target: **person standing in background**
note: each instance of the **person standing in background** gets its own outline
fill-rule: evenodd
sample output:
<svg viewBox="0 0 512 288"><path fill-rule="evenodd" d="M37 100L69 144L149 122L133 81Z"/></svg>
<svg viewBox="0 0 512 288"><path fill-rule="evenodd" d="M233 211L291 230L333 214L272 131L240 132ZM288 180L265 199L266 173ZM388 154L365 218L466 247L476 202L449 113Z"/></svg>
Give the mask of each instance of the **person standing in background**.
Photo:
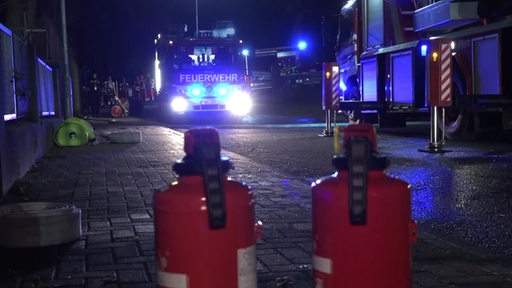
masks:
<svg viewBox="0 0 512 288"><path fill-rule="evenodd" d="M89 102L91 106L91 112L93 117L98 117L100 113L101 98L100 84L101 84L97 74L95 72L92 76L91 80L89 82Z"/></svg>
<svg viewBox="0 0 512 288"><path fill-rule="evenodd" d="M136 116L142 116L143 112L143 105L144 97L142 87L144 86L144 82L142 80L140 76L136 76L136 80L134 82L133 88L135 93L134 94L132 98L133 106L133 115Z"/></svg>
<svg viewBox="0 0 512 288"><path fill-rule="evenodd" d="M145 102L149 101L147 90L147 84L143 74L140 74L139 78L139 82L140 96L141 101Z"/></svg>
<svg viewBox="0 0 512 288"><path fill-rule="evenodd" d="M148 97L150 101L154 101L155 100L156 90L156 86L154 78L152 77L148 74L147 80L148 84Z"/></svg>

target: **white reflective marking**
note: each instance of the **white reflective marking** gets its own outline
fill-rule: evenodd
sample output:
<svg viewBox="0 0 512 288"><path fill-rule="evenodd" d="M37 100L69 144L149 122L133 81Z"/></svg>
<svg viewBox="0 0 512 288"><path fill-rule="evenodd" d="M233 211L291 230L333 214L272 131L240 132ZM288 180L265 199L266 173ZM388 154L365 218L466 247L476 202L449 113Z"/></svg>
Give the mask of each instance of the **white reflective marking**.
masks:
<svg viewBox="0 0 512 288"><path fill-rule="evenodd" d="M450 72L450 70L448 70L442 75L441 79L445 79L449 76Z"/></svg>
<svg viewBox="0 0 512 288"><path fill-rule="evenodd" d="M322 257L317 255L313 255L313 266L314 270L316 270L320 272L328 274L332 274L332 260L328 258Z"/></svg>
<svg viewBox="0 0 512 288"><path fill-rule="evenodd" d="M256 257L256 249L255 244L246 248L239 248L237 251L238 276L238 288L257 288Z"/></svg>
<svg viewBox="0 0 512 288"><path fill-rule="evenodd" d="M441 49L443 54L442 55L441 59L445 59L450 53L449 45L447 44L442 44L442 48ZM445 48L446 47L448 48Z"/></svg>
<svg viewBox="0 0 512 288"><path fill-rule="evenodd" d="M449 99L450 89L446 90L443 94L442 93L441 100L444 100Z"/></svg>
<svg viewBox="0 0 512 288"><path fill-rule="evenodd" d="M445 90L446 87L451 84L451 81L444 81L441 88L441 91Z"/></svg>
<svg viewBox="0 0 512 288"><path fill-rule="evenodd" d="M167 272L159 270L157 272L157 284L167 288L189 288L188 281L188 275L184 274Z"/></svg>

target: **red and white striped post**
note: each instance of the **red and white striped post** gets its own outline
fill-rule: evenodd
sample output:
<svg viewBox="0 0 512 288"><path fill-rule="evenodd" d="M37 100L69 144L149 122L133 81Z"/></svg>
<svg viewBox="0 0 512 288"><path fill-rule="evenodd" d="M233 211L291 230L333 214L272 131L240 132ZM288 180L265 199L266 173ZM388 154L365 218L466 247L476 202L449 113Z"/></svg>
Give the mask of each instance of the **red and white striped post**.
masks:
<svg viewBox="0 0 512 288"><path fill-rule="evenodd" d="M430 82L429 89L429 96L430 106L445 107L452 105L451 72L451 50L450 43L444 39L437 39L432 41L432 52L430 56L429 66L430 70L429 77Z"/></svg>
<svg viewBox="0 0 512 288"><path fill-rule="evenodd" d="M430 141L427 152L440 153L449 151L441 149L444 143L444 128L445 122L444 107L452 106L452 77L451 48L450 41L446 39L434 39L431 43L431 52L427 61L428 76L427 80L429 104L431 108L431 122Z"/></svg>
<svg viewBox="0 0 512 288"><path fill-rule="evenodd" d="M326 126L321 136L328 137L333 136L333 130L331 118L332 118L331 113L333 113L334 117L334 124L336 112L339 108L339 99L341 94L339 85L340 83L340 68L338 62L324 62L323 65L322 90L322 107L325 112L326 122Z"/></svg>

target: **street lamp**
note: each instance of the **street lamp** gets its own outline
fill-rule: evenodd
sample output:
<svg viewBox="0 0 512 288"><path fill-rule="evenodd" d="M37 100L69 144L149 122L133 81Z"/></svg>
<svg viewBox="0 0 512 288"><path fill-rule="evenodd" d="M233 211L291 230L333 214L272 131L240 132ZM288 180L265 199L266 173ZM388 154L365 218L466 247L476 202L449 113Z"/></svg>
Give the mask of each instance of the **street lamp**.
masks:
<svg viewBox="0 0 512 288"><path fill-rule="evenodd" d="M243 49L242 51L242 55L244 55L245 59L245 63L246 75L249 75L249 73L248 60L249 50L247 49Z"/></svg>
<svg viewBox="0 0 512 288"><path fill-rule="evenodd" d="M198 22L199 24L198 17L198 0L195 0L195 8L196 12L195 10L196 18L196 37L199 37L199 29Z"/></svg>
<svg viewBox="0 0 512 288"><path fill-rule="evenodd" d="M71 82L69 63L67 33L66 8L65 4L65 0L60 0L61 15L62 37L64 57L64 87L65 105L65 109L64 113L66 118L73 117L73 104L71 90L71 85L70 80Z"/></svg>

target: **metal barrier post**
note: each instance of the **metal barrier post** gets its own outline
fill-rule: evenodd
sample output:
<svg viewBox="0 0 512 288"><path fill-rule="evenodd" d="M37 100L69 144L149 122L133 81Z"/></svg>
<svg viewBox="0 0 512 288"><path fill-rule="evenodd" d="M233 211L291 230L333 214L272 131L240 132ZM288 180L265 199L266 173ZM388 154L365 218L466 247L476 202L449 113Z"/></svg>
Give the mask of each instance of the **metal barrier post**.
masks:
<svg viewBox="0 0 512 288"><path fill-rule="evenodd" d="M426 84L426 92L428 96L430 108L430 141L426 149L418 149L422 152L435 153L442 153L452 151L441 148L444 144L445 114L444 107L452 106L451 75L451 50L450 43L444 39L435 39L430 42L431 51L426 59L426 67L427 71Z"/></svg>
<svg viewBox="0 0 512 288"><path fill-rule="evenodd" d="M323 62L322 93L322 107L325 112L325 118L326 126L321 135L319 136L326 137L331 137L334 135L332 121L332 117L334 117L334 124L335 122L336 112L339 106L340 90L339 84L340 82L340 68L338 62Z"/></svg>
<svg viewBox="0 0 512 288"><path fill-rule="evenodd" d="M326 124L325 128L322 133L321 136L325 137L329 137L333 136L333 130L331 120L331 111L332 110L329 109L325 110L325 116Z"/></svg>

